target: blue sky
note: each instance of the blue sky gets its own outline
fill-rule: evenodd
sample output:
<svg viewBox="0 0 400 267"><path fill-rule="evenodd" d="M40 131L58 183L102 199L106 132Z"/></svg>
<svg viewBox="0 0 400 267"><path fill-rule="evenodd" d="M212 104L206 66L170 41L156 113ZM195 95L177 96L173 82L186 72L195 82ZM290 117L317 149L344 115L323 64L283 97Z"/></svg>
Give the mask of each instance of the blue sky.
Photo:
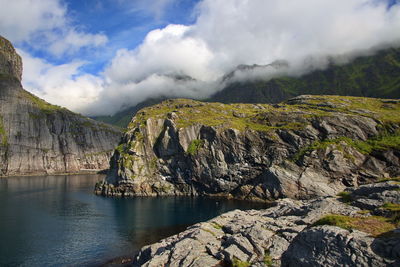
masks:
<svg viewBox="0 0 400 267"><path fill-rule="evenodd" d="M71 54L54 55L42 47L32 47L29 41L18 42L15 44L29 52L34 56L42 58L51 63L56 64L61 64L66 63L76 58L89 61L86 65L81 68L82 71L95 74L103 70L105 66L115 54L117 50L122 48L133 49L141 43L147 34L151 30L164 27L169 24L192 24L196 18L193 10L198 0L167 1L123 0L65 0L59 2L65 7L66 17L70 24L78 30L95 34L104 34L108 39L107 44L94 50L84 47Z"/></svg>
<svg viewBox="0 0 400 267"><path fill-rule="evenodd" d="M260 72L242 73L238 72L234 79L267 79L281 75L301 75L305 70L322 69L326 67L331 57L340 56L341 60L349 61L356 55L373 52L383 47L400 45L400 4L398 0L199 0L22 0L16 1L0 0L0 34L13 42L24 62L23 87L51 103L63 106L86 115L101 115L114 113L152 97L187 97L201 99L206 98L222 88L221 77L240 64L268 64L276 60L288 60L289 68L282 70L266 69ZM192 76L192 80L178 82L173 78L175 74Z"/></svg>

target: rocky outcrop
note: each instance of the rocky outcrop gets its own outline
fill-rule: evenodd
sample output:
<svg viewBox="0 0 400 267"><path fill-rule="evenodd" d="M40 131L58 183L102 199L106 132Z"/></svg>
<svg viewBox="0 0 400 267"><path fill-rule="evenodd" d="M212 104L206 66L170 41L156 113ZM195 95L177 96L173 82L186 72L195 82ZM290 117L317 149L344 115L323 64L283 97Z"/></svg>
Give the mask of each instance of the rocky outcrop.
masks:
<svg viewBox="0 0 400 267"><path fill-rule="evenodd" d="M275 206L266 210L232 211L205 222L196 224L190 227L185 231L154 244L143 247L134 259L132 266L261 266L398 266L400 262L400 233L398 217L378 217L370 215L378 209L363 210L351 205L343 203L340 199L332 197L322 197L312 200L301 200L284 199L277 201ZM372 185L368 189L361 185L360 190L370 190L386 202L399 207L399 203L390 203L391 199L384 196L391 194L400 197L400 186L398 182L387 182ZM357 196L357 192L349 190L350 196ZM344 220L357 222L347 225ZM336 221L328 218L342 218Z"/></svg>
<svg viewBox="0 0 400 267"><path fill-rule="evenodd" d="M16 53L14 48L11 43L7 40L0 36L0 75L4 78L8 76L13 77L18 80L21 81L22 77L22 60L20 56Z"/></svg>
<svg viewBox="0 0 400 267"><path fill-rule="evenodd" d="M58 173L73 173L91 170L100 170L109 168L109 158L120 138L121 134L120 130L84 117L57 106L52 105L24 90L21 85L22 66L21 59L9 41L0 36L0 176Z"/></svg>
<svg viewBox="0 0 400 267"><path fill-rule="evenodd" d="M400 101L365 98L330 96L301 96L277 105L268 105L204 103L190 100L170 100L141 111L133 118L126 133L111 160L111 168L106 180L96 186L96 193L111 196L201 195L216 195L231 196L242 199L255 199L268 200L288 197L298 199L306 199L322 196L333 196L347 187L356 186L385 177L400 175Z"/></svg>

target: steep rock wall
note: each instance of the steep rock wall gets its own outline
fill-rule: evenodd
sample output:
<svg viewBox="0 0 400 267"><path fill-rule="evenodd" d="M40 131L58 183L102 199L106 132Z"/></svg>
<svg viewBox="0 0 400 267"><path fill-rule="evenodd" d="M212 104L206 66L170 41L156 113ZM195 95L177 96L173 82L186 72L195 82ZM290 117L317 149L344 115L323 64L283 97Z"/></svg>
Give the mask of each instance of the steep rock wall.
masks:
<svg viewBox="0 0 400 267"><path fill-rule="evenodd" d="M111 160L111 169L105 181L96 185L96 193L113 196L199 195L216 195L231 196L243 199L258 199L267 200L285 197L306 199L318 196L334 195L349 186L356 186L379 178L400 175L400 144L399 140L400 118L400 101L350 97L322 96L301 96L278 105L266 105L205 103L188 100L170 100L149 108L144 109L133 118L126 133Z"/></svg>
<svg viewBox="0 0 400 267"><path fill-rule="evenodd" d="M63 108L52 105L31 94L23 89L21 84L22 66L21 58L16 53L10 42L0 36L0 176L80 172L90 170L100 170L109 168L109 158L120 138L121 134L120 130L110 126L87 118Z"/></svg>

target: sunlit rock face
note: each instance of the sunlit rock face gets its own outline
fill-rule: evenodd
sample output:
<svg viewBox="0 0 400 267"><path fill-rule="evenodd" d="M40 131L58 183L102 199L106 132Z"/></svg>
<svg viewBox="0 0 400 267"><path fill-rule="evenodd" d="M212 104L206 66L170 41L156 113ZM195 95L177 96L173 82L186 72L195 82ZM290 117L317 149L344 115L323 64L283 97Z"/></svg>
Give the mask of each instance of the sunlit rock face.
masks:
<svg viewBox="0 0 400 267"><path fill-rule="evenodd" d="M208 221L195 224L189 227L183 232L142 248L133 259L132 266L283 266L398 266L400 262L400 242L398 225L393 217L399 207L400 193L400 185L394 181L389 181L361 186L357 189L348 189L345 195L354 200L344 200L336 197L323 197L310 200L303 200L283 199L276 201L273 207L263 210L236 210L225 213ZM369 202L377 204L367 207L360 207L360 202Z"/></svg>
<svg viewBox="0 0 400 267"><path fill-rule="evenodd" d="M111 160L111 168L106 180L96 186L96 193L111 196L206 195L216 195L246 199L269 200L286 197L301 199L307 199L320 196L332 196L348 187L356 186L385 177L400 175L399 131L400 127L400 101L355 97L323 96L300 96L277 105L255 104L237 104L205 103L184 99L168 100L158 105L144 109L138 112L131 122Z"/></svg>
<svg viewBox="0 0 400 267"><path fill-rule="evenodd" d="M21 85L22 65L21 59L9 41L0 36L0 176L29 174L64 173L73 173L91 170L107 169L109 165L109 158L122 133L117 129L81 116L61 107L52 105L24 90Z"/></svg>

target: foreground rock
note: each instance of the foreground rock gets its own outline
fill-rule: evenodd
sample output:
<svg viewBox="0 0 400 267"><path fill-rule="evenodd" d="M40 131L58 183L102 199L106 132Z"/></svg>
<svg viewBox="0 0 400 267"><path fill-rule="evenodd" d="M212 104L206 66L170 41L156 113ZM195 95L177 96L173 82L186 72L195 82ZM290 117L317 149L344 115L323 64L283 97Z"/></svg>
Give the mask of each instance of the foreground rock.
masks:
<svg viewBox="0 0 400 267"><path fill-rule="evenodd" d="M92 120L71 112L63 108L49 104L24 90L21 85L22 63L20 56L16 54L15 50L9 41L0 36L0 176L59 173L72 173L107 169L109 165L109 158L122 133L118 129Z"/></svg>
<svg viewBox="0 0 400 267"><path fill-rule="evenodd" d="M255 199L268 200L287 197L298 199L307 199L320 196L333 196L347 187L356 186L384 177L400 175L400 101L367 98L330 96L301 96L277 105L268 105L204 103L190 100L170 100L138 112L132 120L126 133L111 160L111 169L105 181L97 185L95 193L112 196L202 195L216 195L231 196L242 199Z"/></svg>
<svg viewBox="0 0 400 267"><path fill-rule="evenodd" d="M266 210L232 211L224 214L209 221L191 226L185 231L154 244L142 248L134 260L133 266L265 266L400 266L400 235L399 222L392 218L376 217L356 207L344 203L336 198L330 197L323 197L317 199L304 201L287 199L277 200L277 205ZM400 184L392 182L373 185L374 193L387 203L392 199L384 196L390 194L400 198ZM360 222L344 229L324 220L334 216L350 220L356 218ZM373 235L369 230L373 228L378 228ZM373 213L376 208L368 211Z"/></svg>

